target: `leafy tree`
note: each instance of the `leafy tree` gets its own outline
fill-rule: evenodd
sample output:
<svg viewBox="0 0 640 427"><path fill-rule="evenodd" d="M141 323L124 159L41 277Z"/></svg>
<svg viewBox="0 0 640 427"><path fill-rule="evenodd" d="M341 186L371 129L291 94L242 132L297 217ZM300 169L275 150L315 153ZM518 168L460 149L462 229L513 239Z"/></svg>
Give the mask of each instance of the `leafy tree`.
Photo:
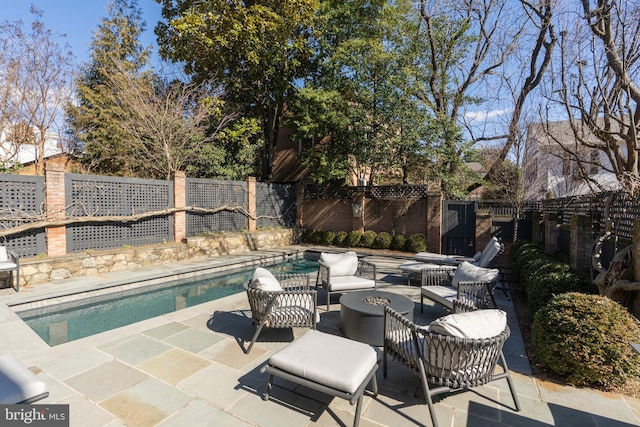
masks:
<svg viewBox="0 0 640 427"><path fill-rule="evenodd" d="M416 32L418 21L411 14L411 4L403 1L388 4L384 1L357 1L341 2L330 0L322 3L319 11L318 70L301 91L295 108L297 129L300 134L326 136L307 159L313 166L316 181L335 180L343 181L352 174L363 180L372 181L382 179L396 168L403 170L403 182L408 180L409 158L423 148L421 142L427 129L423 126L429 119L424 108L416 98L408 70L414 57L411 35Z"/></svg>
<svg viewBox="0 0 640 427"><path fill-rule="evenodd" d="M35 153L36 174L44 175L45 141L55 138L60 140L63 107L72 96L73 58L68 46L59 44L56 40L59 36L46 28L41 20L43 12L32 7L30 12L35 16L30 32L26 32L21 21L10 22L4 21L0 26L0 115L0 130L6 131L9 140L4 157L13 160L1 168L11 171L15 166L15 158L22 145L32 145Z"/></svg>
<svg viewBox="0 0 640 427"><path fill-rule="evenodd" d="M315 0L262 0L249 2L216 0L205 2L193 0L161 0L163 17L166 21L158 24L155 31L159 41L161 56L185 64L185 70L196 81L204 81L215 78L223 85L227 104L245 116L255 118L259 121L263 142L256 141L261 152L257 159L261 169L260 178L267 181L271 178L273 157L285 107L295 94L297 80L306 76L312 66L310 61L313 51L311 41L316 4Z"/></svg>
<svg viewBox="0 0 640 427"><path fill-rule="evenodd" d="M115 75L122 74L134 79L150 79L144 69L148 66L149 50L141 45L139 38L145 27L137 0L113 0L108 7L108 16L102 19L91 45L91 62L85 66L76 86L78 106L70 105L67 112L69 119L70 131L83 153L81 160L84 166L94 173L98 173L129 176L136 175L148 175L149 162L141 156L136 155L136 149L125 142L129 140L127 130L121 126L122 120L132 115L115 95L117 91L113 83Z"/></svg>

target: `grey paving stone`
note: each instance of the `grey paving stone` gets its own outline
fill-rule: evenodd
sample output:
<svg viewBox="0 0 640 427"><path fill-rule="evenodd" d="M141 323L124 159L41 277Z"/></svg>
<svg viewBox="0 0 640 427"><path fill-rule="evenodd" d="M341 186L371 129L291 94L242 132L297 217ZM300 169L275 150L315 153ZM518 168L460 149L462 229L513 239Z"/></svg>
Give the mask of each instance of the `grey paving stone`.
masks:
<svg viewBox="0 0 640 427"><path fill-rule="evenodd" d="M136 336L117 345L106 349L104 351L119 360L135 366L167 351L173 347L150 337L143 335Z"/></svg>
<svg viewBox="0 0 640 427"><path fill-rule="evenodd" d="M69 378L66 382L72 387L90 399L95 402L99 402L127 388L136 385L149 377L142 372L126 365L118 361L111 361L90 370Z"/></svg>

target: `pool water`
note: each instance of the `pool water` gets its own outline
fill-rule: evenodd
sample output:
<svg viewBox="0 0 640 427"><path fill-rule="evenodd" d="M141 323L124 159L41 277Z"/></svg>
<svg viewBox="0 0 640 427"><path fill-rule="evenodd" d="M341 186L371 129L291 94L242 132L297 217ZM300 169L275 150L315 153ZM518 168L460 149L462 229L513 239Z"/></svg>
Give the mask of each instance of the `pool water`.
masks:
<svg viewBox="0 0 640 427"><path fill-rule="evenodd" d="M160 287L155 286L96 297L50 307L31 310L18 313L23 320L46 342L52 346L75 340L196 305L238 293L243 291L243 285L252 275L255 268L253 267L245 271L196 279L168 282ZM309 273L317 271L318 265L316 261L301 259L264 267L275 274L282 273Z"/></svg>

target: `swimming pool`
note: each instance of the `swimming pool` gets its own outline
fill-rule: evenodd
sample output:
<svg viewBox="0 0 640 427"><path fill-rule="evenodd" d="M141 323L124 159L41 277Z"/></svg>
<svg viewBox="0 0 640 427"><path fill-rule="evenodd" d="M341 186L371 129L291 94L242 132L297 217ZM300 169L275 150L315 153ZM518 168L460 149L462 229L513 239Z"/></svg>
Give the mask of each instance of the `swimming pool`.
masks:
<svg viewBox="0 0 640 427"><path fill-rule="evenodd" d="M46 342L52 346L75 340L158 316L241 292L242 285L252 276L255 266L246 270L229 274L220 274L194 279L170 281L159 285L140 287L136 289L87 298L81 300L18 312L19 316ZM305 259L299 259L264 267L275 273L309 273L317 271L317 262Z"/></svg>

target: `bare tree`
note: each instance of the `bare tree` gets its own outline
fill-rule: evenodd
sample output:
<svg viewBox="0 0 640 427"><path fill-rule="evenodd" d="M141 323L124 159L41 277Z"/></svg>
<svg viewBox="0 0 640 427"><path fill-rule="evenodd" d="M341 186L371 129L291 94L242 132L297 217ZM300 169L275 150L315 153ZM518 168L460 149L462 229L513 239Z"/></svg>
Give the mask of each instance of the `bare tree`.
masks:
<svg viewBox="0 0 640 427"><path fill-rule="evenodd" d="M550 96L552 101L560 104L566 115L576 146L601 151L607 161L602 165L615 175L622 189L632 195L637 193L640 182L638 171L638 132L640 128L640 88L637 83L640 70L640 34L637 29L640 18L640 5L637 1L625 0L599 0L595 1L581 0L581 19L578 24L563 31L560 46L561 54L560 65L554 80L553 92ZM579 157L580 150L566 150L578 166L583 167L589 160Z"/></svg>
<svg viewBox="0 0 640 427"><path fill-rule="evenodd" d="M522 67L523 75L512 82L509 76L505 74L505 82L513 98L513 108L508 126L508 135L497 135L492 138L502 138L506 137L506 141L501 151L487 172L488 181L500 182L500 171L503 163L514 146L522 146L521 121L526 100L541 82L551 62L553 53L557 40L554 23L554 4L552 0L540 0L536 2L521 0L522 7L526 14L528 23L532 25L536 32L532 34L534 40L530 50L526 50L526 57L521 60L526 66ZM523 149L516 147L515 153L519 153Z"/></svg>
<svg viewBox="0 0 640 427"><path fill-rule="evenodd" d="M33 143L36 156L36 174L44 174L45 142L53 132L60 137L63 118L63 108L69 102L72 93L73 67L73 56L67 45L62 45L56 40L61 36L48 30L40 20L42 12L32 7L30 12L35 15L35 20L31 25L31 32L25 32L22 21L0 23L0 78L1 82L0 105L0 121L6 136L22 136L20 141L13 141L13 147L18 148L20 144ZM12 129L13 125L19 128Z"/></svg>
<svg viewBox="0 0 640 427"><path fill-rule="evenodd" d="M192 160L202 146L213 143L217 140L222 129L238 117L238 113L228 113L224 111L224 104L216 90L216 85L210 82L197 84L178 81L160 82L148 77L133 77L128 73L122 72L110 77L112 86L116 89L113 95L119 103L124 113L121 124L127 135L129 145L146 160L146 164L153 176L165 176L168 180L177 171L184 171L185 166Z"/></svg>

